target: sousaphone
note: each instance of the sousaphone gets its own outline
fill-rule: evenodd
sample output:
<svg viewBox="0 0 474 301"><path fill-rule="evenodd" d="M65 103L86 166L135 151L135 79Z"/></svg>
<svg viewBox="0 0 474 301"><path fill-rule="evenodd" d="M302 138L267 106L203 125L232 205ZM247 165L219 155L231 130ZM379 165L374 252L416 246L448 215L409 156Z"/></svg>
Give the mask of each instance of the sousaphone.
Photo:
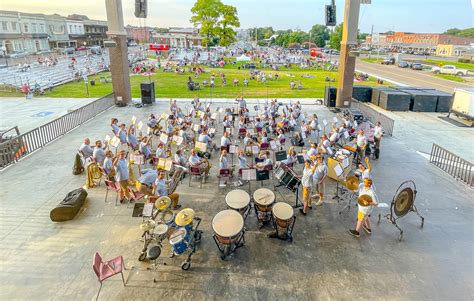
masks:
<svg viewBox="0 0 474 301"><path fill-rule="evenodd" d="M410 212L415 212L421 220L421 229L424 225L424 217L420 215L415 205L415 201L417 192L415 183L411 180L403 182L398 188L392 200L390 207L390 213L384 216L388 222L394 225L400 232L399 240L402 240L403 236L403 230L397 225L396 221ZM381 214L379 214L378 223L380 223L381 218Z"/></svg>

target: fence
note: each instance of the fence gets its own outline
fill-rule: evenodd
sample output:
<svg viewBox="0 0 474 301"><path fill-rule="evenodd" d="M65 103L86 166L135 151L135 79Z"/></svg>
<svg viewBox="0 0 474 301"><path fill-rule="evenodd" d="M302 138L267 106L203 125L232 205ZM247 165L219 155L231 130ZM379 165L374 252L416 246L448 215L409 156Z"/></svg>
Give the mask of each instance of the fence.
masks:
<svg viewBox="0 0 474 301"><path fill-rule="evenodd" d="M472 187L474 186L474 181L473 176L474 168L473 164L468 161L463 159L457 155L452 153L449 151L436 144L433 144L430 156L430 162L456 179L459 180Z"/></svg>
<svg viewBox="0 0 474 301"><path fill-rule="evenodd" d="M96 100L82 107L68 113L52 121L30 131L0 143L0 170L11 164L32 153L84 123L114 105L114 97L113 93Z"/></svg>
<svg viewBox="0 0 474 301"><path fill-rule="evenodd" d="M362 102L356 101L358 100L353 99L350 106L359 109L363 113L365 117L367 117L369 121L375 124L378 120L380 122L382 127L383 127L385 133L391 136L393 135L394 125L394 120L379 112L372 108L368 105Z"/></svg>

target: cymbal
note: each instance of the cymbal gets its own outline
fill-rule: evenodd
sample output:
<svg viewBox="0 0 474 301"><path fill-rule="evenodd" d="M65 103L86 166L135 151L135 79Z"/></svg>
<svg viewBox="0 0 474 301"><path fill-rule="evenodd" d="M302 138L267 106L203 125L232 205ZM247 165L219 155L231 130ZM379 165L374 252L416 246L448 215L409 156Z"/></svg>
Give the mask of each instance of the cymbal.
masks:
<svg viewBox="0 0 474 301"><path fill-rule="evenodd" d="M359 181L357 177L355 176L349 176L344 183L346 187L350 190L354 191L358 189L359 183Z"/></svg>
<svg viewBox="0 0 474 301"><path fill-rule="evenodd" d="M358 204L362 206L369 206L373 201L371 196L366 194L364 194L358 197Z"/></svg>
<svg viewBox="0 0 474 301"><path fill-rule="evenodd" d="M186 208L182 210L176 215L175 221L176 225L180 226L184 226L188 225L193 221L195 214L194 210L190 208Z"/></svg>
<svg viewBox="0 0 474 301"><path fill-rule="evenodd" d="M140 224L140 229L145 232L146 231L147 231L151 230L155 228L155 224L156 224L154 220L148 220Z"/></svg>
<svg viewBox="0 0 474 301"><path fill-rule="evenodd" d="M159 197L155 202L155 208L157 208L159 210L163 210L167 209L170 205L171 204L171 200L170 198L166 196L161 196L163 197Z"/></svg>

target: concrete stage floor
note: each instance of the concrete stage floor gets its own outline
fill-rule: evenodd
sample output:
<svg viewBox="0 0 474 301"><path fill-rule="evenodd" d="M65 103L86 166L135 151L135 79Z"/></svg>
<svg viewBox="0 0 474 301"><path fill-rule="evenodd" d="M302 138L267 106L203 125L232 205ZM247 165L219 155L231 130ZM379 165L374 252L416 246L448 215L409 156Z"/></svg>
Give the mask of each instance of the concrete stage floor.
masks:
<svg viewBox="0 0 474 301"><path fill-rule="evenodd" d="M216 213L226 208L224 196L232 187L218 190L217 180L218 156L213 154L211 176L201 190L196 180L189 188L187 178L178 188L183 206L193 208L202 219L201 228L204 232L202 242L187 272L181 270L182 257L161 259L156 272L145 270L151 264L137 261L142 246L139 226L141 218L132 218L132 208L104 203L105 190L104 185L91 189L83 209L74 220L63 223L52 223L48 212L59 203L68 192L85 184L85 175L75 176L71 173L75 153L83 138L102 139L110 132L110 117L116 117L128 123L133 114L143 121L150 112L159 113L169 109L167 104L157 104L139 109L132 107L111 109L6 170L0 174L0 300L92 300L100 286L91 268L93 255L97 250L106 259L122 254L128 267L135 266L131 272L126 271L127 287L123 288L120 276L105 280L100 296L101 300L334 300L468 300L474 295L473 233L473 191L429 163L424 154L438 138L446 142L442 146L456 152L460 143L472 143L472 129L459 128L430 117L423 117L426 122L415 122L421 114L396 115L395 136L383 138L381 158L373 163L374 177L380 201L390 203L397 187L403 180L414 179L418 189L416 204L426 221L423 229L416 214L411 213L399 220L400 227L404 229L404 238L400 243L397 229L383 220L379 226L374 222L372 236L362 234L360 240L350 236L347 230L355 226L356 208L338 215L339 204L332 199L336 184L329 179L327 185L327 202L304 217L297 212L293 243L269 239L265 235L272 230L268 227L258 230L254 212L247 219L246 245L225 261L221 260L212 237L211 220ZM323 106L305 105L304 112L313 113L329 120L334 115ZM294 195L280 188L276 195L277 201L294 202ZM387 209L378 208L374 210L373 223L377 212L386 213ZM165 241L164 253L169 255L169 244ZM444 136L456 137L450 143ZM265 186L270 188L271 182L267 181Z"/></svg>

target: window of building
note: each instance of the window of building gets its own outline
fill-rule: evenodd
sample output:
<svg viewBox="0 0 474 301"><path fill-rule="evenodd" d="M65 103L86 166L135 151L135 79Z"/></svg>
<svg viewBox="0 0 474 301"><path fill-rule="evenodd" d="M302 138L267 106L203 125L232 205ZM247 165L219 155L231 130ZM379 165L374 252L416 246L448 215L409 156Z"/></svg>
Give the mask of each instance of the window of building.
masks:
<svg viewBox="0 0 474 301"><path fill-rule="evenodd" d="M73 33L72 25L69 25L69 29L70 33Z"/></svg>
<svg viewBox="0 0 474 301"><path fill-rule="evenodd" d="M45 31L45 29L44 24L40 24L39 27L39 32L44 33Z"/></svg>
<svg viewBox="0 0 474 301"><path fill-rule="evenodd" d="M25 33L29 32L28 24L24 24L24 31Z"/></svg>
<svg viewBox="0 0 474 301"><path fill-rule="evenodd" d="M16 31L17 29L17 23L16 22L12 22L11 24L12 26L12 30Z"/></svg>
<svg viewBox="0 0 474 301"><path fill-rule="evenodd" d="M2 23L2 29L3 31L7 31L8 29L8 28L7 24L8 26L7 22L4 21L0 23Z"/></svg>

